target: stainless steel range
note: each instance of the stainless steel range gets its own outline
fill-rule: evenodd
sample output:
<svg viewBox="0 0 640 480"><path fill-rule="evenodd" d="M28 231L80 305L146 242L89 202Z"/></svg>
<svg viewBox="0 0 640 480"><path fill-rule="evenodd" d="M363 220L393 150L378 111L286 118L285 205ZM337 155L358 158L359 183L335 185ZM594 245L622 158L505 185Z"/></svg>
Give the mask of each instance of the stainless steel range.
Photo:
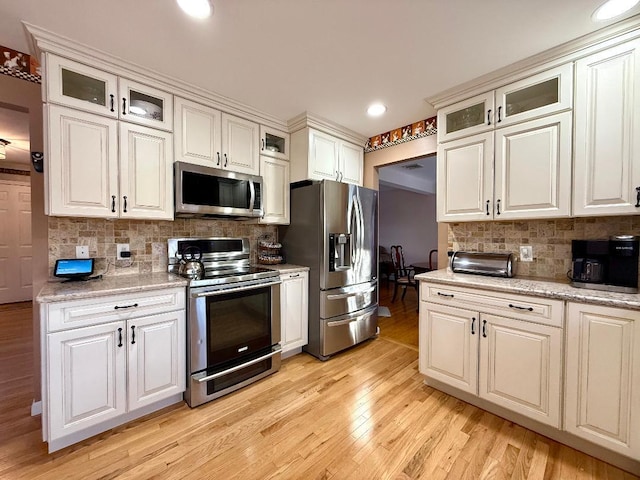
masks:
<svg viewBox="0 0 640 480"><path fill-rule="evenodd" d="M250 266L250 241L246 238L183 238L168 240L168 271L178 274L183 253L189 247L189 254L199 250L204 268L204 278L191 279L188 287L187 322L187 356L188 378L185 399L189 406L194 407L238 389L279 370L281 362L280 335L281 316L280 309L280 280L278 271Z"/></svg>

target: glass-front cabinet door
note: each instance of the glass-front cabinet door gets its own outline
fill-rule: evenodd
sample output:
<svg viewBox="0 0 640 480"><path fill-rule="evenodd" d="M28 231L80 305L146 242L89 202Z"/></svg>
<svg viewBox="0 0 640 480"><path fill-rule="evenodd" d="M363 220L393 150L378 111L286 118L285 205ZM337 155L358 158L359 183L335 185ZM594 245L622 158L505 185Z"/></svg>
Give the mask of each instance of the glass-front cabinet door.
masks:
<svg viewBox="0 0 640 480"><path fill-rule="evenodd" d="M260 142L260 154L284 160L289 160L289 146L290 134L261 125L260 130L261 139Z"/></svg>
<svg viewBox="0 0 640 480"><path fill-rule="evenodd" d="M49 77L47 83L47 101L99 114L117 118L118 114L117 107L117 77L112 74L63 58L50 54L46 54L46 70Z"/></svg>
<svg viewBox="0 0 640 480"><path fill-rule="evenodd" d="M494 96L493 91L466 100L438 110L438 141L443 142L456 139L483 132L493 129Z"/></svg>
<svg viewBox="0 0 640 480"><path fill-rule="evenodd" d="M169 131L173 131L173 96L166 92L122 78L119 78L119 93L118 110L120 119L129 122Z"/></svg>
<svg viewBox="0 0 640 480"><path fill-rule="evenodd" d="M495 121L496 128L507 125L547 115L572 108L573 90L573 71L572 64L566 64L497 89L495 97L496 104Z"/></svg>

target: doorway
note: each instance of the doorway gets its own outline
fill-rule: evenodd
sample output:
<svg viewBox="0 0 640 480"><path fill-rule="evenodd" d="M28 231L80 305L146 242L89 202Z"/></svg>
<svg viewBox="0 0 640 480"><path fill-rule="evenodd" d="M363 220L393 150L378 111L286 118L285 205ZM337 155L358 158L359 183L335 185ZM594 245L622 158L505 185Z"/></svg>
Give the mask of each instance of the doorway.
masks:
<svg viewBox="0 0 640 480"><path fill-rule="evenodd" d="M437 269L437 255L429 255L438 248L438 225L436 219L436 155L427 155L420 157L396 162L378 167L379 187L379 243L382 257L385 252L390 253L391 245L401 245L406 265L414 265L424 268L431 262L433 268ZM381 270L380 305L388 308L391 316L380 318L381 335L395 341L417 348L418 344L418 294L414 288L408 287L405 296L399 288L396 297L392 303L394 284L393 274L389 271L387 279Z"/></svg>
<svg viewBox="0 0 640 480"><path fill-rule="evenodd" d="M28 111L22 106L0 103L0 142L3 147L0 151L0 226L0 298L0 304L28 301L32 300L33 291L32 278L31 192L30 179L30 148Z"/></svg>

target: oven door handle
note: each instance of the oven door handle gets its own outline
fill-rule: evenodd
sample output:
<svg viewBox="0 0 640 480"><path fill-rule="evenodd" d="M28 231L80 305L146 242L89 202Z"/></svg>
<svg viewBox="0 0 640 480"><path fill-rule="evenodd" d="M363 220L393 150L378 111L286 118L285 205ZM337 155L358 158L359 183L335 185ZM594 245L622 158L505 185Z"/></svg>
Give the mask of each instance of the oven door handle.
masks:
<svg viewBox="0 0 640 480"><path fill-rule="evenodd" d="M276 347L273 351L267 354L260 357L254 359L250 361L225 370L202 378L193 379L199 383L203 383L220 377L229 374L246 367L260 362L276 355L281 352L281 347Z"/></svg>
<svg viewBox="0 0 640 480"><path fill-rule="evenodd" d="M274 286L282 283L279 279L279 281L264 283L256 284L248 286L235 288L234 287L212 291L196 293L192 293L190 297L206 297L220 295L227 293L233 293L243 291L252 290L260 288Z"/></svg>
<svg viewBox="0 0 640 480"><path fill-rule="evenodd" d="M364 295L372 292L375 290L376 286L375 286L359 291L345 293L341 294L335 294L327 295L326 299L330 300L343 299L348 298L353 296Z"/></svg>

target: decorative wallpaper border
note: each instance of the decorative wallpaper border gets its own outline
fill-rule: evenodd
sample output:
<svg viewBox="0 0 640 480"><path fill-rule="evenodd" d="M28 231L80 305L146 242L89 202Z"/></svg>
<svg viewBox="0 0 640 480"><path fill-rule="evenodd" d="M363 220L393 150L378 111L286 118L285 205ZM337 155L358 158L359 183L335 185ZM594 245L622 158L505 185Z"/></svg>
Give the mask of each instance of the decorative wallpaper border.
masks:
<svg viewBox="0 0 640 480"><path fill-rule="evenodd" d="M25 53L19 52L4 46L0 46L0 50L3 54L0 57L0 74L14 77L34 83L41 84L40 66L36 58Z"/></svg>
<svg viewBox="0 0 640 480"><path fill-rule="evenodd" d="M373 137L369 138L365 147L365 154L370 152L418 139L427 136L433 135L437 133L437 117L434 116L384 133Z"/></svg>

